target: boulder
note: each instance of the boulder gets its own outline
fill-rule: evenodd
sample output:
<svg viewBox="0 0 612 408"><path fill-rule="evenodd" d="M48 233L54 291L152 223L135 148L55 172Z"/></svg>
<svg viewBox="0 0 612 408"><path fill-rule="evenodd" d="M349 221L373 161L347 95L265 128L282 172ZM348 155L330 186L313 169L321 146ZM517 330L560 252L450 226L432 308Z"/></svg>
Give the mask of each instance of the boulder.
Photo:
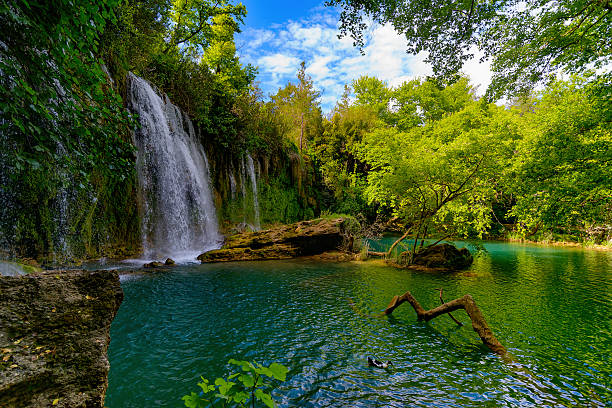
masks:
<svg viewBox="0 0 612 408"><path fill-rule="evenodd" d="M421 266L427 268L435 268L453 270L458 270L468 268L473 262L473 257L467 248L458 249L450 244L444 243L433 246L426 247L415 255L412 265Z"/></svg>
<svg viewBox="0 0 612 408"><path fill-rule="evenodd" d="M164 264L167 266L170 266L175 265L175 261L173 259L169 258L167 258Z"/></svg>
<svg viewBox="0 0 612 408"><path fill-rule="evenodd" d="M123 298L123 294L116 271L55 271L10 277L0 277L0 404L3 408L64 407L102 408L104 403L109 367L107 351L110 340L109 329Z"/></svg>
<svg viewBox="0 0 612 408"><path fill-rule="evenodd" d="M261 231L240 233L227 238L222 248L201 254L197 259L203 263L233 261L283 259L320 254L324 252L336 250L340 247L351 242L349 228L354 220L345 218L321 219L305 221Z"/></svg>
<svg viewBox="0 0 612 408"><path fill-rule="evenodd" d="M168 265L162 262L154 261L153 262L147 263L144 264L143 267L148 269L151 268L157 268L162 267Z"/></svg>

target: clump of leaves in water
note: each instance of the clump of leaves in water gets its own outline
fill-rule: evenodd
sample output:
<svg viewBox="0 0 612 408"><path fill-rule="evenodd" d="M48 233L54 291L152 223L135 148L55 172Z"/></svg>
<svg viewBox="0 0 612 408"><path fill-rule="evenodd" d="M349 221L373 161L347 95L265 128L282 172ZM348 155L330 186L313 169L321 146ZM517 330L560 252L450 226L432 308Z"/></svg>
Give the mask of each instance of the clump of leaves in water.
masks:
<svg viewBox="0 0 612 408"><path fill-rule="evenodd" d="M202 391L198 394L192 391L190 395L186 395L182 398L187 408L226 407L255 407L257 402L262 403L266 406L272 408L276 406L270 393L279 382L285 381L288 370L285 366L274 362L268 367L254 362L242 361L231 359L228 363L241 367L241 371L230 375L227 379L217 378L213 384L201 377L202 381L198 385Z"/></svg>

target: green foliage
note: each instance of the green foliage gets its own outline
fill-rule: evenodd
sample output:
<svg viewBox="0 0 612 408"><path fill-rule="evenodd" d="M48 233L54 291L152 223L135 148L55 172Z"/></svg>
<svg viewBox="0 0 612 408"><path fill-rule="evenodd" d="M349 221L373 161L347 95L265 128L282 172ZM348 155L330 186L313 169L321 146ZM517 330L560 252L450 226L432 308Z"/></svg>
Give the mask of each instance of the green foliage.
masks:
<svg viewBox="0 0 612 408"><path fill-rule="evenodd" d="M612 193L612 111L610 104L610 89L608 84L585 84L586 79L575 78L569 82L557 81L545 90L534 100L532 110L521 117L523 138L518 145L511 165L505 173L506 182L516 201L510 213L518 222L518 231L525 236L533 235L539 231L568 227L584 230L593 225L603 225L611 223Z"/></svg>
<svg viewBox="0 0 612 408"><path fill-rule="evenodd" d="M255 363L231 359L228 363L240 367L241 371L231 374L227 379L218 378L212 383L202 377L198 385L202 390L198 395L194 392L181 398L187 408L201 408L218 406L227 407L256 407L256 402L271 408L276 406L271 394L276 384L285 380L289 370L281 364L273 363L268 367Z"/></svg>
<svg viewBox="0 0 612 408"><path fill-rule="evenodd" d="M298 147L300 152L306 146L308 141L314 138L320 131L322 124L322 115L319 100L320 92L315 89L312 79L306 73L305 63L303 61L297 74L297 84L289 83L275 94L271 96L271 103L275 112L284 119L284 131L289 139Z"/></svg>
<svg viewBox="0 0 612 408"><path fill-rule="evenodd" d="M113 10L119 2L112 0L93 5L89 2L61 1L57 3L30 3L24 0L9 4L1 3L0 12L4 44L0 49L0 70L3 74L0 83L0 128L3 134L16 144L13 163L17 171L38 170L46 161L68 166L77 185L86 183L93 168L98 168L109 177L123 179L130 173L133 162L133 149L122 137L131 125L120 98L107 84L107 79L102 69L102 61L95 57L99 46L99 37L107 22L115 19Z"/></svg>
<svg viewBox="0 0 612 408"><path fill-rule="evenodd" d="M404 133L395 128L378 128L365 135L358 149L358 157L369 166L366 186L364 193L368 201L390 209L395 216L408 226L416 242L423 235L435 233L442 235L480 236L487 231L491 221L491 203L496 191L498 175L503 166L508 148L517 136L512 115L501 108L472 101L455 113L452 105L449 110L438 115L438 120L430 120L427 125L414 127ZM468 88L463 91L468 95Z"/></svg>
<svg viewBox="0 0 612 408"><path fill-rule="evenodd" d="M119 17L117 23L106 29L103 54L107 60L113 61L113 71L121 78L129 70L153 83L169 96L174 103L190 115L201 130L206 144L212 144L220 150L230 150L234 156L241 156L249 146L257 143L249 139L253 134L244 129L251 118L240 116L246 112L243 101L247 100L254 101L257 97L257 90L251 87L257 71L251 65L243 66L236 55L234 35L239 29L247 10L242 4L235 5L227 1L202 1L186 0L164 1L151 0L146 2L128 1L122 4L118 11Z"/></svg>
<svg viewBox="0 0 612 408"><path fill-rule="evenodd" d="M435 74L445 80L454 80L465 62L474 57L475 49L480 49L486 58L491 58L494 75L489 91L490 96L499 97L505 94L521 93L559 69L575 73L584 73L587 69L609 67L611 60L612 15L610 3L606 1L576 0L544 1L537 0L463 1L423 0L400 2L393 0L328 0L326 5L341 6L340 27L342 35L350 34L358 46L363 46L368 19L382 24L391 23L398 32L406 35L408 52L415 54L425 50L428 54L427 61L431 63Z"/></svg>
<svg viewBox="0 0 612 408"><path fill-rule="evenodd" d="M103 69L103 62L99 57L102 31L117 20L115 11L120 2L112 0L95 3L79 1L40 2L32 3L24 0L0 5L0 20L3 36L0 52L0 70L3 74L0 83L0 145L4 152L0 160L3 206L0 216L3 220L0 233L8 241L1 244L19 256L53 259L66 247L72 247L80 255L100 253L104 247L115 239L110 230L122 234L121 239L128 239L134 226L120 215L116 218L123 226L102 225L124 208L108 209L105 203L95 201L110 192L129 191L133 179L134 151L129 139L133 123ZM122 196L127 200L135 198L128 193ZM134 215L126 210L125 217Z"/></svg>

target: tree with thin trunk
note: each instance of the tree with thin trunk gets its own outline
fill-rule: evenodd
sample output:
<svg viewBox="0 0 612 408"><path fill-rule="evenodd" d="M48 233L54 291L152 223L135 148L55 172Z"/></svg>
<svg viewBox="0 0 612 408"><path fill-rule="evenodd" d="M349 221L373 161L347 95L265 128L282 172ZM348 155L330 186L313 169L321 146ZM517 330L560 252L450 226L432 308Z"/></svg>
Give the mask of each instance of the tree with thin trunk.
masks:
<svg viewBox="0 0 612 408"><path fill-rule="evenodd" d="M506 159L508 135L498 130L499 126L508 126L512 119L502 108L473 101L461 111L445 116L424 126L419 126L403 133L394 128L379 128L365 136L358 151L358 158L370 166L365 194L369 202L388 209L406 225L406 232L388 249L386 256L391 257L397 246L406 239L411 238L413 242L400 258L401 262L412 263L419 248L418 244L428 233L438 237L459 236L476 236L483 233L490 224L492 198L495 193L497 176Z"/></svg>

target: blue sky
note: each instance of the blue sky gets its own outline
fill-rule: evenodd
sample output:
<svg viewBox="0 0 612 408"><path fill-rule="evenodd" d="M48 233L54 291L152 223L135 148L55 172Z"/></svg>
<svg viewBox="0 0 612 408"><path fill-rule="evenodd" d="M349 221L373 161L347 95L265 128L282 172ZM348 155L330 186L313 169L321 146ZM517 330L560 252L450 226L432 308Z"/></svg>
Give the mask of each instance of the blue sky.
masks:
<svg viewBox="0 0 612 408"><path fill-rule="evenodd" d="M301 61L306 61L307 72L312 78L316 87L321 91L321 104L324 112L330 111L342 93L344 85L363 75L374 76L385 81L392 86L400 85L404 81L431 74L431 67L423 61L425 55L412 56L406 53L406 40L389 26L374 25L368 30L364 56L354 47L350 38L337 39L339 10L323 6L323 2L313 1L290 2L254 0L243 0L248 12L242 32L236 36L239 57L243 63L250 63L258 67L259 73L257 80L265 95L274 93L289 82L294 80ZM483 94L490 80L489 64L479 64L476 58L464 66L464 72L471 77L474 85L478 85L478 94Z"/></svg>

